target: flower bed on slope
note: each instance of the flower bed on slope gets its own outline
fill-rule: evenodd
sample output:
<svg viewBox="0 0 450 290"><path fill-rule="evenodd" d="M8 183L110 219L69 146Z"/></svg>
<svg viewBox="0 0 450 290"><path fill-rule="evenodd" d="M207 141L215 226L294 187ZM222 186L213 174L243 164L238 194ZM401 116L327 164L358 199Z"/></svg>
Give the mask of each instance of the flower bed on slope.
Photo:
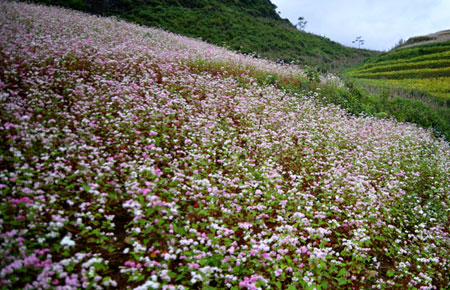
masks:
<svg viewBox="0 0 450 290"><path fill-rule="evenodd" d="M100 18L66 10L1 1L0 6L0 115L0 191L0 288L5 289L177 289L206 288L263 289L384 288L437 289L450 285L450 240L449 236L450 148L448 143L433 138L430 133L411 125L376 119L351 117L337 107L319 105L312 96L291 95L272 86L257 85L256 78L267 73L294 80L300 72L296 67L282 66L240 55L191 39L106 18Z"/></svg>

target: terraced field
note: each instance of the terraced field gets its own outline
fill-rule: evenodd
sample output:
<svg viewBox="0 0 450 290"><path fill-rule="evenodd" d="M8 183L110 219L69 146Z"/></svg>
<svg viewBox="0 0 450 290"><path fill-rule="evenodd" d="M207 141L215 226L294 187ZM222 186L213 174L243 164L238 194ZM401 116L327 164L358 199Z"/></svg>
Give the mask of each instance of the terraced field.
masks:
<svg viewBox="0 0 450 290"><path fill-rule="evenodd" d="M393 88L399 88L417 90L427 93L442 104L448 105L450 98L450 41L430 44L395 50L368 60L361 65L346 72L347 77L356 78L361 83L375 86Z"/></svg>

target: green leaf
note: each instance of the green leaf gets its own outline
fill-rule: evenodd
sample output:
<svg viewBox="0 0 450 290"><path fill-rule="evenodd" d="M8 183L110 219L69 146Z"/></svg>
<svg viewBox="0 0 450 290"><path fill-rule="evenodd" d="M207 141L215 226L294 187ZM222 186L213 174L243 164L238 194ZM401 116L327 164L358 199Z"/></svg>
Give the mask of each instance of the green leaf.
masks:
<svg viewBox="0 0 450 290"><path fill-rule="evenodd" d="M92 187L86 184L83 184L82 186L86 192L89 192L91 188Z"/></svg>
<svg viewBox="0 0 450 290"><path fill-rule="evenodd" d="M334 264L329 267L329 272L331 273L335 273L337 269L336 264L335 266Z"/></svg>
<svg viewBox="0 0 450 290"><path fill-rule="evenodd" d="M184 235L185 234L185 230L184 227L180 226L182 227L179 227L175 225L174 227L174 231L178 234L180 235Z"/></svg>
<svg viewBox="0 0 450 290"><path fill-rule="evenodd" d="M93 235L99 236L100 234L100 230L98 229L94 229L96 230L92 230L91 233Z"/></svg>
<svg viewBox="0 0 450 290"><path fill-rule="evenodd" d="M187 272L182 272L182 273L178 275L175 279L176 282L177 280L177 282L181 280L185 277L186 273Z"/></svg>
<svg viewBox="0 0 450 290"><path fill-rule="evenodd" d="M394 276L395 272L392 270L388 270L387 272L387 276L390 277Z"/></svg>
<svg viewBox="0 0 450 290"><path fill-rule="evenodd" d="M99 262L96 262L91 265L94 267L97 271L98 269L98 271L107 269L105 265L103 263Z"/></svg>
<svg viewBox="0 0 450 290"><path fill-rule="evenodd" d="M338 272L337 276L340 277L344 275L349 274L349 272L344 268L343 268Z"/></svg>
<svg viewBox="0 0 450 290"><path fill-rule="evenodd" d="M96 283L97 282L94 281L90 282L86 289L92 289Z"/></svg>
<svg viewBox="0 0 450 290"><path fill-rule="evenodd" d="M275 283L276 289L282 289L282 285L280 281L276 281Z"/></svg>
<svg viewBox="0 0 450 290"><path fill-rule="evenodd" d="M107 276L103 278L101 283L103 284L104 283L107 281L111 280L111 277Z"/></svg>
<svg viewBox="0 0 450 290"><path fill-rule="evenodd" d="M337 278L338 284L340 286L347 284L347 279L343 277L339 278Z"/></svg>

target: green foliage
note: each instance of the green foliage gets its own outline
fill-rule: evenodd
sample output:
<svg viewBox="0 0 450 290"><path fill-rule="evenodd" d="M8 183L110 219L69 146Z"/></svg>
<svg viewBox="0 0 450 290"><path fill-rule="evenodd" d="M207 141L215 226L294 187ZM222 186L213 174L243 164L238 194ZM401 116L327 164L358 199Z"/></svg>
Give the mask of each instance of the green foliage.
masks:
<svg viewBox="0 0 450 290"><path fill-rule="evenodd" d="M309 66L306 66L305 69L305 71L308 81L312 83L320 83L320 75L318 71L314 68Z"/></svg>

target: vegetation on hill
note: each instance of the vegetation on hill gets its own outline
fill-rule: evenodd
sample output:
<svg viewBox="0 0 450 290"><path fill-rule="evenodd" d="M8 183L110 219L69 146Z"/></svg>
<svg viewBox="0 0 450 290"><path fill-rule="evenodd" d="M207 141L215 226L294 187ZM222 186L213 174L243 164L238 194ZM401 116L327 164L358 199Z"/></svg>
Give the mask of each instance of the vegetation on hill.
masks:
<svg viewBox="0 0 450 290"><path fill-rule="evenodd" d="M426 77L429 78L433 77L450 76L448 71L449 63L450 41L446 42L429 44L396 50L368 59L363 63L349 70L348 76L360 78L409 78L415 75L411 70L418 69L424 72L418 72L416 75L420 78ZM430 70L435 69L434 72Z"/></svg>
<svg viewBox="0 0 450 290"><path fill-rule="evenodd" d="M443 128L450 128L450 43L448 40L447 42L439 42L394 50L369 59L345 72L346 76L356 81L361 87L367 90L398 97L410 99L427 104L430 108L440 120L434 127L444 133L447 137L450 136L450 130ZM430 123L436 123L430 120Z"/></svg>
<svg viewBox="0 0 450 290"><path fill-rule="evenodd" d="M278 61L293 62L317 66L321 70L339 70L352 65L378 53L377 52L361 49L349 48L323 37L300 31L286 19L281 19L275 10L275 6L268 0L173 0L169 1L155 0L128 1L122 0L99 1L77 0L69 1L49 0L37 0L36 2L59 5L106 15L115 15L139 24L162 28L179 34L202 39L210 43L226 47L242 53L251 54Z"/></svg>
<svg viewBox="0 0 450 290"><path fill-rule="evenodd" d="M450 98L450 92L447 85L450 78L450 41L447 42L435 43L395 50L367 60L363 63L347 71L346 75L350 77L362 79L382 79L384 83L408 88L421 89L444 101ZM429 84L436 82L434 86Z"/></svg>
<svg viewBox="0 0 450 290"><path fill-rule="evenodd" d="M109 18L94 17L78 12L0 0L0 289L389 289L446 289L450 284L450 160L450 144L414 125L370 117L355 117L333 104L325 105L319 101L326 89L356 106L362 99L355 87L340 85L338 80L327 80L311 70L304 72L296 66L280 64L239 54L190 38Z"/></svg>

